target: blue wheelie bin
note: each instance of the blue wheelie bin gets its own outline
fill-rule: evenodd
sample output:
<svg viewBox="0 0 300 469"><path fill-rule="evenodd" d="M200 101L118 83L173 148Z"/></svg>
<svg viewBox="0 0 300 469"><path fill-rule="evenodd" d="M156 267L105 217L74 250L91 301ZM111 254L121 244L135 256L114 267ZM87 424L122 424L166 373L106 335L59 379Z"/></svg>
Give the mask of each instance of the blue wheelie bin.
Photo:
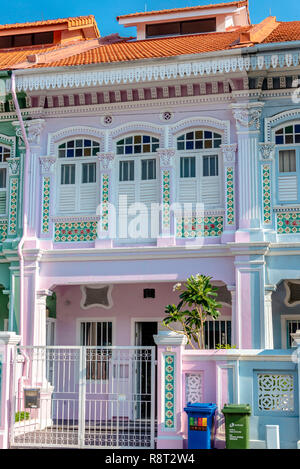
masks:
<svg viewBox="0 0 300 469"><path fill-rule="evenodd" d="M213 426L214 418L215 413L218 405L211 403L188 403L184 410L187 414L188 418L188 449L211 449L211 434Z"/></svg>

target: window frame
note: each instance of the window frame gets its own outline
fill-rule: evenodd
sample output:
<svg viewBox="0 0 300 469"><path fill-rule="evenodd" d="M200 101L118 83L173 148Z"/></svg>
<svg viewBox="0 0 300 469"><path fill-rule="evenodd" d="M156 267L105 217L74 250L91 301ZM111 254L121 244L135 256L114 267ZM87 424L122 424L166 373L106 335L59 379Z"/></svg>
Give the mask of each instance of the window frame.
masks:
<svg viewBox="0 0 300 469"><path fill-rule="evenodd" d="M224 167L221 148L211 148L213 149L191 150L177 150L176 152L175 175L176 173L176 191L178 195L179 193L180 182L183 180L189 180L198 181L197 188L197 199L194 203L202 203L201 191L203 180L208 180L209 177L217 177L219 181L219 186L220 200L218 205L205 204L205 206L210 209L224 209L224 183L222 175L224 174ZM181 157L192 157L195 156L195 177L187 178L181 178L180 173ZM203 164L204 160L204 156L218 156L218 176L203 176L204 165Z"/></svg>
<svg viewBox="0 0 300 469"><path fill-rule="evenodd" d="M76 330L77 340L77 344L80 346L87 347L91 349L93 348L97 349L97 346L83 346L81 343L81 325L84 323L111 323L111 344L108 348L115 346L115 340L116 326L115 328L116 321L116 317L103 317L99 318L95 317L81 317L77 319ZM107 383L108 385L110 378L110 373L112 373L112 369L110 366L109 371L106 379L86 379L88 384ZM103 347L105 350L106 346L98 346L99 348Z"/></svg>
<svg viewBox="0 0 300 469"><path fill-rule="evenodd" d="M273 128L273 140L275 144L275 184L276 190L274 195L274 199L275 205L279 206L290 205L288 206L297 205L300 203L300 180L299 176L300 166L300 143L276 144L276 132L281 129L292 126L300 125L300 121L293 121L291 122L285 122ZM297 176L297 200L289 201L291 200L279 200L279 177L294 177ZM295 150L296 162L296 172L280 172L280 168L279 157L280 151L288 151L291 150ZM295 135L295 131L294 133L289 135Z"/></svg>
<svg viewBox="0 0 300 469"><path fill-rule="evenodd" d="M86 210L80 210L80 195L82 186L86 187L91 184L95 185L100 184L100 172L98 160L98 155L90 156L80 156L66 157L68 156L60 157L59 154L59 148L62 144L66 144L71 141L82 140L90 140L99 144L99 153L101 150L101 142L93 137L81 135L75 135L77 136L72 136L56 143L56 161L55 178L57 186L56 195L56 216L65 216L66 214L60 211L60 206L61 186L75 186L75 210L71 212L72 216L89 215L96 215L96 209ZM63 165L75 165L75 184L61 184L61 169ZM96 180L92 183L82 183L83 171L83 165L87 163L96 163ZM97 191L96 200L96 208L100 200L100 191Z"/></svg>
<svg viewBox="0 0 300 469"><path fill-rule="evenodd" d="M0 161L0 169L5 169L6 175L6 187L2 188L0 188L0 192L6 192L6 203L5 212L1 214L0 212L0 219L8 216L8 207L9 179L9 166L7 161ZM4 148L8 150L9 150L9 154L8 158L12 158L12 149L10 146L0 143L0 147Z"/></svg>

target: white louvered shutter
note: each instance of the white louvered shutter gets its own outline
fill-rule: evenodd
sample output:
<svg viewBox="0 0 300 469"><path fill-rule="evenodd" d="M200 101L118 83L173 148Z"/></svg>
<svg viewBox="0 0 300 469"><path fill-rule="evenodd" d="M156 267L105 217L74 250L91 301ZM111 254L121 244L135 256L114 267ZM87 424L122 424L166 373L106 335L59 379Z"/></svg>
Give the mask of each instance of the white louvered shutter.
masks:
<svg viewBox="0 0 300 469"><path fill-rule="evenodd" d="M72 184L68 185L60 185L59 198L59 212L62 214L67 214L74 213L76 209L76 186L75 184Z"/></svg>
<svg viewBox="0 0 300 469"><path fill-rule="evenodd" d="M297 177L298 176L295 175L291 176L279 176L278 181L278 198L279 202L282 201L297 201L298 197L298 184Z"/></svg>
<svg viewBox="0 0 300 469"><path fill-rule="evenodd" d="M201 183L201 198L202 202L206 205L219 205L220 201L220 181L219 176L206 176L208 177L203 177Z"/></svg>
<svg viewBox="0 0 300 469"><path fill-rule="evenodd" d="M85 183L87 184L82 184L80 185L80 189L79 208L80 212L87 212L85 213L95 212L97 207L97 184L95 183Z"/></svg>

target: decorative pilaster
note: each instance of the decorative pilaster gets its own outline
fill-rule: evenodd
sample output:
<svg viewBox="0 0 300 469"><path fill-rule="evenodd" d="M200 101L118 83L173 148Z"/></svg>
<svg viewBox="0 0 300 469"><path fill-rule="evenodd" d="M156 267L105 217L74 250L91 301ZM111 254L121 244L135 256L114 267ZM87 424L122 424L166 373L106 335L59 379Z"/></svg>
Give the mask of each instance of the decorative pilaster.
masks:
<svg viewBox="0 0 300 469"><path fill-rule="evenodd" d="M236 125L238 137L238 162L239 174L238 172L239 187L243 189L239 191L239 227L240 233L237 234L237 241L249 241L250 232L256 237L252 240L260 240L260 236L259 231L261 226L259 196L259 185L257 176L259 155L258 152L258 141L259 137L262 108L264 104L260 102L254 102L252 103L242 103L232 104L233 115L236 121Z"/></svg>
<svg viewBox="0 0 300 469"><path fill-rule="evenodd" d="M9 193L8 198L9 198L8 221L8 237L17 237L17 231L18 225L17 227L18 213L19 187L20 165L20 158L10 158L7 160L9 167L8 176L9 174Z"/></svg>
<svg viewBox="0 0 300 469"><path fill-rule="evenodd" d="M51 189L53 192L53 170L56 161L56 157L46 156L42 156L38 159L40 160L41 178L42 203L41 212L41 237L49 237L50 233L50 216L52 203L51 202Z"/></svg>
<svg viewBox="0 0 300 469"><path fill-rule="evenodd" d="M275 285L266 285L265 287L264 306L264 326L265 344L265 348L268 349L273 349L274 347L273 326L272 303L272 295L274 291L276 291L277 286Z"/></svg>
<svg viewBox="0 0 300 469"><path fill-rule="evenodd" d="M261 167L262 189L262 221L266 228L270 228L272 225L272 164L274 155L275 145L274 143L259 143L259 147L261 159Z"/></svg>
<svg viewBox="0 0 300 469"><path fill-rule="evenodd" d="M9 441L11 426L13 421L11 416L14 409L12 405L13 400L12 397L15 391L13 387L13 367L12 365L15 358L16 350L16 345L18 345L20 341L20 336L18 336L13 332L4 332L0 331L0 449L9 449Z"/></svg>
<svg viewBox="0 0 300 469"><path fill-rule="evenodd" d="M162 149L158 149L157 152L159 157L160 167L161 198L160 199L161 208L160 231L161 235L157 240L157 245L171 245L175 244L174 223L174 215L171 209L174 200L173 199L174 170L173 163L176 152L176 150L172 148L166 148Z"/></svg>
<svg viewBox="0 0 300 469"><path fill-rule="evenodd" d="M155 343L157 344L158 369L158 374L157 378L158 382L158 426L157 449L183 449L182 425L183 404L182 387L182 356L187 340L185 336L173 332L165 331L160 331L158 335L154 336Z"/></svg>
<svg viewBox="0 0 300 469"><path fill-rule="evenodd" d="M112 171L114 163L115 154L111 152L107 152L105 153L98 153L97 155L99 159L100 169L100 218L98 226L98 240L107 240L105 244L111 245L113 236L116 229L116 219L110 213L110 209L112 193ZM97 245L99 243L97 239Z"/></svg>
<svg viewBox="0 0 300 469"><path fill-rule="evenodd" d="M224 176L225 200L225 219L224 228L225 228L223 236L226 235L226 232L234 232L236 228L236 218L235 209L236 205L235 200L235 164L236 158L237 144L222 144L221 148L223 156Z"/></svg>
<svg viewBox="0 0 300 469"><path fill-rule="evenodd" d="M40 189L36 182L38 178L39 165L37 161L40 155L41 149L41 134L45 126L45 121L42 119L27 120L24 123L25 130L27 135L27 139L30 147L30 160L28 163L28 171L24 172L24 190L27 191L24 195L23 199L26 201L23 207L24 214L27 218L27 233L29 237L36 237L38 229L37 218L36 201L39 200L39 191ZM19 146L25 158L25 145L23 139L23 135L20 127L20 123L18 121L11 124L16 127L16 135L19 140Z"/></svg>
<svg viewBox="0 0 300 469"><path fill-rule="evenodd" d="M240 319L237 313L238 311L236 303L236 286L234 285L228 285L227 288L229 292L230 290L231 296L231 313L232 327L231 325L232 332L231 343L237 347L235 348L240 348Z"/></svg>

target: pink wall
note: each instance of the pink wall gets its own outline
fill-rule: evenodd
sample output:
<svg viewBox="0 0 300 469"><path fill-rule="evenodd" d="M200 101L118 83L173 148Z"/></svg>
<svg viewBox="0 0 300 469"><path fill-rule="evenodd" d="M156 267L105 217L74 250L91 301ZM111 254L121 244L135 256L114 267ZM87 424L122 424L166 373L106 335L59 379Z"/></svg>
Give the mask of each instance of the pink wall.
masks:
<svg viewBox="0 0 300 469"><path fill-rule="evenodd" d="M178 303L178 293L173 292L173 283L148 283L150 284L124 285L113 285L112 292L112 297L113 305L109 310L102 307L94 307L87 309L81 308L82 292L80 286L76 285L72 286L60 286L55 289L57 297L56 345L79 345L76 328L78 323L77 319L99 319L104 318L108 320L112 319L115 323L113 326L113 337L114 345L134 345L132 334L132 318L147 319L150 321L162 320L165 316L164 311L166 305L172 303ZM155 288L156 294L155 299L149 298L143 299L143 288ZM223 314L230 315L230 308L223 307Z"/></svg>

